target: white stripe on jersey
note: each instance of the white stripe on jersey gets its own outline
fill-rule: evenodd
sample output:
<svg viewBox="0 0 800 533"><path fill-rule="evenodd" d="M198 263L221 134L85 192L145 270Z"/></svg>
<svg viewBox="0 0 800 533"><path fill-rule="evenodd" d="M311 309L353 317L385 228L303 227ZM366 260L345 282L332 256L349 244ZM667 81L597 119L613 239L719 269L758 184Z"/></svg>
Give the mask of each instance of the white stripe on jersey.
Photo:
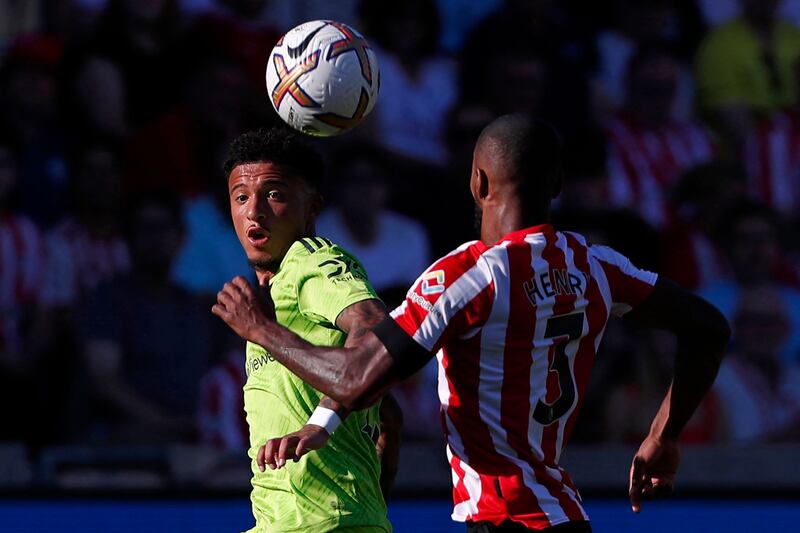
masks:
<svg viewBox="0 0 800 533"><path fill-rule="evenodd" d="M534 493L539 506L552 524L567 521L568 517L560 505L557 498L550 494L547 488L537 482L532 467L514 451L508 442L507 434L501 423L502 387L503 382L505 343L510 306L510 267L507 246L511 243L507 241L494 248L483 256L493 272L497 272L496 281L496 294L506 296L496 299L487 323L482 332L480 351L479 405L478 415L487 427L494 447L497 453L513 462L522 472L526 487ZM538 235L542 241L534 255L544 247L544 236ZM536 425L532 420L532 410L529 414L530 425ZM545 355L545 366L548 359ZM537 460L542 457L538 454Z"/></svg>
<svg viewBox="0 0 800 533"><path fill-rule="evenodd" d="M478 506L482 493L482 486L480 476L476 471L463 461L459 461L459 466L464 472L463 482L469 496L469 499L459 503L454 506L451 518L456 521L464 522L472 516L478 513ZM454 487L458 485L459 479L455 469L451 467L452 477ZM448 463L452 464L454 458L449 446L446 449Z"/></svg>
<svg viewBox="0 0 800 533"><path fill-rule="evenodd" d="M546 320L550 316L555 300L549 297L545 302L540 302L536 309L536 320L532 351L533 363L530 370L530 395L528 419L529 419L528 440L534 455L539 462L544 461L544 453L541 445L543 438L544 427L533 419L534 411L539 399L545 397L549 364L548 351L550 345L549 341L544 341L546 328ZM531 264L534 273L548 272L549 266L540 253L546 248L546 238L542 233L525 236L525 241L532 247ZM546 344L543 358L542 355L542 343Z"/></svg>
<svg viewBox="0 0 800 533"><path fill-rule="evenodd" d="M456 314L491 283L492 279L487 263L479 258L475 265L464 273L454 282L446 288L442 295L438 298L413 337L415 341L427 349L432 350L452 318Z"/></svg>
<svg viewBox="0 0 800 533"><path fill-rule="evenodd" d="M575 369L575 365L580 342L588 334L588 322L585 315L585 310L588 302L585 296L586 292L584 289L584 293L576 294L576 300L572 311L567 312L570 314L577 312L583 312L584 316L580 338L569 342L566 346L565 350L570 366L570 371L573 378L576 374ZM576 391L572 404L561 419L559 423L555 448L555 462L559 462L564 442L564 432L567 422L577 406L580 396ZM562 233L557 233L558 237L556 246L564 252L566 268L571 272L578 271L574 263L574 254L571 248L568 246L566 236Z"/></svg>

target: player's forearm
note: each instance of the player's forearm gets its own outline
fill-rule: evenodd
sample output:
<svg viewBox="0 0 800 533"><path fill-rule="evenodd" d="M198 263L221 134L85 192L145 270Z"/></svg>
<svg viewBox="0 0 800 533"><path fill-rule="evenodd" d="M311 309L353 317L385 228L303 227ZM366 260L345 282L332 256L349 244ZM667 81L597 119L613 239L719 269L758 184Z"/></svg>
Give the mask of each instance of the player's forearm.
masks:
<svg viewBox="0 0 800 533"><path fill-rule="evenodd" d="M269 351L270 355L307 383L349 409L360 409L377 401L390 384L386 380L391 364L391 357L372 357L373 353L384 347L370 331L365 336L365 341L357 347L347 348L312 345L287 329L272 321L267 321L251 341L260 345Z"/></svg>
<svg viewBox="0 0 800 533"><path fill-rule="evenodd" d="M376 449L381 465L381 475L380 479L381 489L385 500L387 500L393 487L398 468L400 443L403 420L403 414L395 399L388 393L382 400L380 409L381 425L381 431L376 445Z"/></svg>
<svg viewBox="0 0 800 533"><path fill-rule="evenodd" d="M677 440L679 435L713 384L726 349L728 338L727 323L721 323L715 331L698 331L693 335L687 334L684 339L679 338L679 352L676 358L673 382L651 426L650 435L660 439ZM693 347L689 350L682 349L687 344Z"/></svg>

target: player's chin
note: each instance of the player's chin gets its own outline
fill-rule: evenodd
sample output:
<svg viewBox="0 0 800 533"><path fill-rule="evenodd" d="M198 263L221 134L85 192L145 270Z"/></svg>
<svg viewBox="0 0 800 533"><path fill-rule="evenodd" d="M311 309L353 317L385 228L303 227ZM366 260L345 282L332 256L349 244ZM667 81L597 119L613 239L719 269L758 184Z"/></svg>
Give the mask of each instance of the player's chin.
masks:
<svg viewBox="0 0 800 533"><path fill-rule="evenodd" d="M247 252L247 259L250 266L256 269L267 269L273 265L275 261L275 255L268 250L260 248L248 247Z"/></svg>

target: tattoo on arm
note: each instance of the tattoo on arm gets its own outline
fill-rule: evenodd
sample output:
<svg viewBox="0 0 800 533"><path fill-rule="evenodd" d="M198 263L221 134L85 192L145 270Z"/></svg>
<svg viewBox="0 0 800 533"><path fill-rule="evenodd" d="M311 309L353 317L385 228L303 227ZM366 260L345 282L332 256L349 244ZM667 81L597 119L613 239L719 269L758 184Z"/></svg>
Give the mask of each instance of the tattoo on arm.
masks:
<svg viewBox="0 0 800 533"><path fill-rule="evenodd" d="M359 338L364 336L367 330L371 329L387 316L387 312L384 305L380 300L374 299L369 299L358 302L347 307L340 313L336 320L337 327L348 334L348 338L353 337Z"/></svg>

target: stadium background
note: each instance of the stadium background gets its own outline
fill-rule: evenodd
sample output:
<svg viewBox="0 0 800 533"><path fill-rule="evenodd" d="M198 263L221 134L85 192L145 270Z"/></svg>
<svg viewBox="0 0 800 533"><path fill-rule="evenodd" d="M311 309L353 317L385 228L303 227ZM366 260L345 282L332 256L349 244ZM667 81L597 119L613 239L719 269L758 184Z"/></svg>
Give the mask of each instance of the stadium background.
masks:
<svg viewBox="0 0 800 533"><path fill-rule="evenodd" d="M717 303L734 326L734 339L715 388L688 429L676 500L649 506L636 518L625 505L627 465L668 383L672 340L663 334L610 327L595 366L592 384L565 460L585 498L597 531L785 531L800 518L796 464L800 463L800 246L797 229L800 181L800 0L608 0L592 2L540 0L341 0L34 0L0 2L0 495L0 531L232 531L249 526L248 475L241 407L243 348L207 310L222 283L248 269L229 224L220 162L228 142L241 131L276 122L263 85L264 62L278 36L304 19L330 18L352 24L366 35L379 55L383 88L375 112L351 134L317 143L330 163L326 211L317 230L360 256L383 299L391 306L430 261L473 236L472 207L466 183L475 134L493 117L509 111L532 111L555 124L565 143L565 182L555 221L623 251L639 266L661 271ZM449 522L449 480L438 423L434 375L430 367L396 390L406 416L400 471L390 513L398 531L461 531ZM759 47L753 28L773 33L769 46Z"/></svg>

